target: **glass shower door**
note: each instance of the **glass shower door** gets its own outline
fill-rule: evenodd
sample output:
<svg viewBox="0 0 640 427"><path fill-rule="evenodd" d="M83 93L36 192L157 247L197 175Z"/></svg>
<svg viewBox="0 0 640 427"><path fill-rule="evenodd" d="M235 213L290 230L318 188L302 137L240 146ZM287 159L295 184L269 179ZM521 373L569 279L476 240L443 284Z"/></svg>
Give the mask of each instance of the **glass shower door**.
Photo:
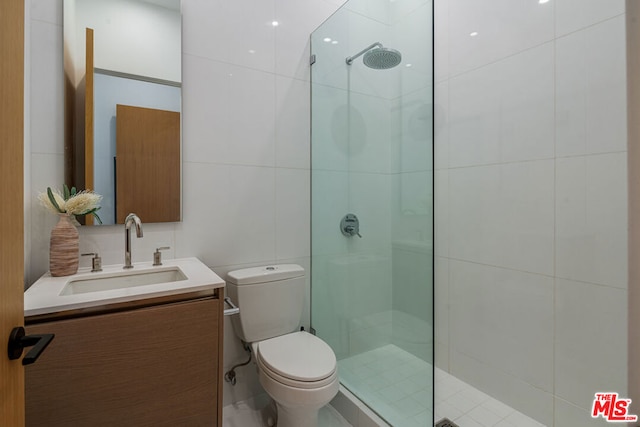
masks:
<svg viewBox="0 0 640 427"><path fill-rule="evenodd" d="M312 66L312 278L312 327L336 352L341 383L392 426L433 426L433 141L432 2L426 1L350 0L311 35L311 48L316 61Z"/></svg>

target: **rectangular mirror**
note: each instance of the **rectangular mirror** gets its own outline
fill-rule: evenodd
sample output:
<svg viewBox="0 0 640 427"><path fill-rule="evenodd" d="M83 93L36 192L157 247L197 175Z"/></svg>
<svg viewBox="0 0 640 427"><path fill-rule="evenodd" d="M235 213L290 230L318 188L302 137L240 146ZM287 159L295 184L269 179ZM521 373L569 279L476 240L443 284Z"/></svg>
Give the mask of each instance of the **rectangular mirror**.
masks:
<svg viewBox="0 0 640 427"><path fill-rule="evenodd" d="M135 212L144 223L181 221L181 23L180 0L64 0L65 132L65 183L71 188L90 189L103 196L99 215L104 224L122 224L127 213ZM93 225L93 218L86 216L84 224Z"/></svg>

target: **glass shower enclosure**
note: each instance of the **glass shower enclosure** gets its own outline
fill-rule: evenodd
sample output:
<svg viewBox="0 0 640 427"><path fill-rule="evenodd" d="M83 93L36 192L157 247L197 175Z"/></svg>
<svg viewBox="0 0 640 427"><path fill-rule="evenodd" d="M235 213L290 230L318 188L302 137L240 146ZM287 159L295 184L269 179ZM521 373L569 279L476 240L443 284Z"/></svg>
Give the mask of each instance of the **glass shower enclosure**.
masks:
<svg viewBox="0 0 640 427"><path fill-rule="evenodd" d="M318 335L332 347L337 357L340 380L343 386L393 426L433 426L433 107L432 2L420 0L349 0L311 35L312 91L312 213L311 306L312 326Z"/></svg>

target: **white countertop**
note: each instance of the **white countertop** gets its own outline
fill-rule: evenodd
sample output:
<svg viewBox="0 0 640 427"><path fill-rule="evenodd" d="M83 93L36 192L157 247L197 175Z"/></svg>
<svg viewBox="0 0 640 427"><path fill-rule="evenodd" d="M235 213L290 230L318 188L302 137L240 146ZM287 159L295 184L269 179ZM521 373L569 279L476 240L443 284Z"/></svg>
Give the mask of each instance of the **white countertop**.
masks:
<svg viewBox="0 0 640 427"><path fill-rule="evenodd" d="M196 258L182 258L184 259L163 260L163 266L153 267L151 262L134 263L134 269L124 270L122 264L103 266L103 271L92 273L90 268L80 268L75 275L61 277L52 277L48 272L35 282L24 294L24 317L55 313L72 310L84 309L152 298L211 290L225 286L225 281L203 263ZM71 281L91 279L128 274L137 274L165 269L178 266L186 276L186 280L99 291L68 295L60 295L64 288Z"/></svg>

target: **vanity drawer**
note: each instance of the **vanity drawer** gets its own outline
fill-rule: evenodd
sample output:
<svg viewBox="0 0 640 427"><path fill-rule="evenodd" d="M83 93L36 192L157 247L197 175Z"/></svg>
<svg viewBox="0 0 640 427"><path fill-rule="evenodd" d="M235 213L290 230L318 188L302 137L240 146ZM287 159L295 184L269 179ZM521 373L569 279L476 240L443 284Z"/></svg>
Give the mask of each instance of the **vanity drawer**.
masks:
<svg viewBox="0 0 640 427"><path fill-rule="evenodd" d="M56 337L37 362L25 368L26 396L26 425L30 427L87 426L221 426L221 401L222 299L214 297L117 312L28 325L27 334L54 333Z"/></svg>

